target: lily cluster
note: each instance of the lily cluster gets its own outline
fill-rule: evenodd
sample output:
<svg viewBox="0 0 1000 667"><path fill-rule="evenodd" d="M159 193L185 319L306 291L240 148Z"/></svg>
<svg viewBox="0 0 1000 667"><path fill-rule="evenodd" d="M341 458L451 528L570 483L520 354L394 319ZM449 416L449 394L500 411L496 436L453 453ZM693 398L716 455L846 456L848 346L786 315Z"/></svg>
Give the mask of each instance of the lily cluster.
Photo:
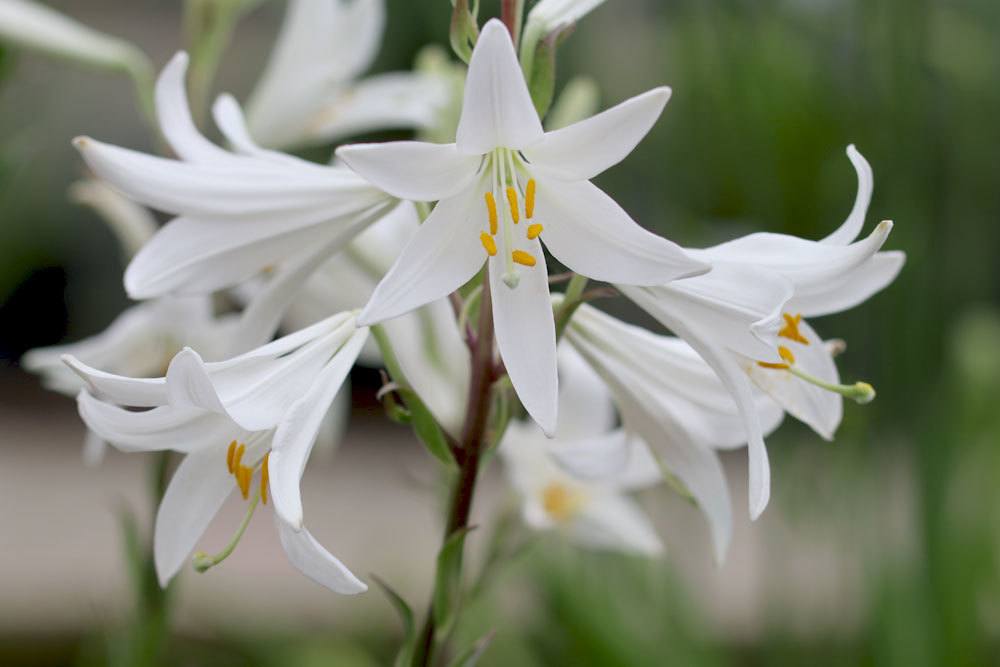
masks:
<svg viewBox="0 0 1000 667"><path fill-rule="evenodd" d="M180 570L223 501L237 492L247 504L247 517L223 553L193 555L194 567L202 572L228 557L258 505L273 505L278 533L292 563L308 576L338 593L358 593L366 586L306 531L298 483L333 402L356 362L388 369L393 375L382 394L446 465L479 465L479 454L496 445L528 527L559 531L586 546L654 556L662 551L660 538L633 493L663 483L694 501L707 517L717 560L723 560L732 532L732 503L719 451L747 449L750 517L757 518L769 503L770 469L764 439L789 414L830 440L842 418L844 396L863 404L875 396L868 383L842 384L834 359L844 344L822 340L806 319L854 308L891 283L905 262L902 253L881 251L893 224L883 221L860 241L873 188L872 169L853 145L846 150L858 178L858 194L846 222L822 241L761 232L707 248L687 248L647 230L590 180L625 159L659 119L672 92L658 87L593 116L545 131L545 94L528 85L565 29L601 1L543 0L529 13L522 32L513 15L478 26L470 12L454 23L472 47L460 96L442 67L356 80L375 57L384 19L382 0L291 0L270 62L244 110L234 96L220 95L210 109L225 146L206 139L185 93L190 57L181 51L164 67L153 89L152 106L168 155L153 155L83 137L73 141L95 177L84 190L118 233L130 259L123 281L130 297L139 301L97 338L33 352L24 362L60 391L75 394L94 452L103 441L122 451L173 451L184 455L159 508L155 529L155 565L164 584ZM279 151L334 142L375 129L413 128L420 139L440 135L443 119L454 116L453 142L409 141L341 144L327 165ZM621 321L586 302L610 292L624 296L669 330L669 336ZM91 59L133 56L135 51L60 19L59 34L75 48L101 47ZM33 21L21 43L45 43L46 13L24 1L0 0L0 12ZM549 256L574 274L565 293L550 292ZM240 312L224 314L212 307L221 292ZM608 283L612 288L587 292L586 279ZM489 443L469 436L486 421ZM160 227L147 208L170 217ZM470 419L481 402L488 413Z"/></svg>

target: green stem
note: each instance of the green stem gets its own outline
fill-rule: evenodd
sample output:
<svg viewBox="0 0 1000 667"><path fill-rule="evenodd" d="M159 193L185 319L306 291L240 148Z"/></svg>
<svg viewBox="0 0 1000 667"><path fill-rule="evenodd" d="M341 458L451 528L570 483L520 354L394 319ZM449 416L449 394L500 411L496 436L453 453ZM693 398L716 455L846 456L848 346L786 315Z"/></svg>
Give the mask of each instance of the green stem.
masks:
<svg viewBox="0 0 1000 667"><path fill-rule="evenodd" d="M195 570L199 572L204 572L225 560L232 553L244 534L250 522L261 497L260 495L255 493L250 501L247 511L244 517L230 541L221 551L214 555L210 555L203 552L199 552L195 553L192 560Z"/></svg>
<svg viewBox="0 0 1000 667"><path fill-rule="evenodd" d="M576 310L583 302L583 294L588 282L588 278L579 274L575 274L570 281L564 294L562 303L556 313L555 320L557 341L561 337L565 329Z"/></svg>

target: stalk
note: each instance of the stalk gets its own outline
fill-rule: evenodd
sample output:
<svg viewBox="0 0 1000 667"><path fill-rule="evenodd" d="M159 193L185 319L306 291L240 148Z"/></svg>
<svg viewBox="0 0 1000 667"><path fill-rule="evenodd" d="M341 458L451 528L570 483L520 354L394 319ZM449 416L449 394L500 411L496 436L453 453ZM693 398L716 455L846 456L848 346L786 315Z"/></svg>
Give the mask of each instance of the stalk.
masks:
<svg viewBox="0 0 1000 667"><path fill-rule="evenodd" d="M469 386L467 408L458 450L460 471L452 489L442 546L455 531L467 528L475 494L481 458L487 445L486 436L490 404L491 388L496 376L493 360L494 332L488 270L488 266L483 278L478 331L472 350L471 379ZM416 649L413 662L414 667L427 667L433 664L436 632L433 609L431 603Z"/></svg>

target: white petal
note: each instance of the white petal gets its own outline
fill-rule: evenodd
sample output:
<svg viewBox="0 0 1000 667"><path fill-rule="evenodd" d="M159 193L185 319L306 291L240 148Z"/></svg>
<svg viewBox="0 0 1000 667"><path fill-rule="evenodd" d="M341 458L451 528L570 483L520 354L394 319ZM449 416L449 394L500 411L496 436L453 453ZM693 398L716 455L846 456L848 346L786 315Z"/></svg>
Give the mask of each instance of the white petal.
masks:
<svg viewBox="0 0 1000 667"><path fill-rule="evenodd" d="M196 451L213 445L228 444L238 428L232 421L221 415L197 409L166 406L139 412L128 410L100 401L84 391L80 393L77 400L79 413L85 423L96 435L122 451L129 452L170 450L184 452Z"/></svg>
<svg viewBox="0 0 1000 667"><path fill-rule="evenodd" d="M873 190L873 174L871 166L852 143L847 149L847 154L857 173L858 189L855 201L851 212L843 224L834 232L821 241L825 243L845 245L854 241L861 232L870 203Z"/></svg>
<svg viewBox="0 0 1000 667"><path fill-rule="evenodd" d="M447 106L451 92L449 83L444 77L412 72L390 72L366 78L339 91L322 105L303 128L303 142L324 143L377 130L431 127L437 120L439 114Z"/></svg>
<svg viewBox="0 0 1000 667"><path fill-rule="evenodd" d="M886 287L896 279L905 262L905 254L901 251L877 252L868 260L848 273L839 281L832 281L824 289L809 294L797 295L791 299L787 305L788 312L800 313L808 317L813 317L845 311L858 305Z"/></svg>
<svg viewBox="0 0 1000 667"><path fill-rule="evenodd" d="M744 359L744 364L753 382L775 400L787 412L808 425L826 440L831 440L842 418L842 396L823 389L796 377L786 370L762 367L754 361ZM798 329L810 343L806 345L796 341L782 339L782 343L794 353L797 368L832 385L840 383L839 374L831 354L822 340L806 322L801 321Z"/></svg>
<svg viewBox="0 0 1000 667"><path fill-rule="evenodd" d="M459 437L466 410L470 367L469 355L461 352L465 345L450 305L446 300L439 300L408 314L386 321L384 327L407 382L416 392L443 428L454 437Z"/></svg>
<svg viewBox="0 0 1000 667"><path fill-rule="evenodd" d="M360 580L340 561L333 556L304 528L296 529L288 525L276 516L275 520L281 543L291 564L302 573L317 583L339 594L351 595L367 591L367 586Z"/></svg>
<svg viewBox="0 0 1000 667"><path fill-rule="evenodd" d="M213 117L217 126L233 149L242 155L258 158L295 167L302 163L299 159L289 155L260 147L251 135L241 108L235 98L228 94L222 94L216 100L212 107Z"/></svg>
<svg viewBox="0 0 1000 667"><path fill-rule="evenodd" d="M95 467L101 464L106 456L107 444L103 439L92 431L88 429L86 433L82 450L82 458L85 465L89 467Z"/></svg>
<svg viewBox="0 0 1000 667"><path fill-rule="evenodd" d="M179 52L171 59L158 78L155 89L155 96L157 116L161 130L167 142L177 155L186 161L210 163L231 161L232 156L206 139L197 129L191 115L186 92L185 77L189 58L185 52Z"/></svg>
<svg viewBox="0 0 1000 667"><path fill-rule="evenodd" d="M570 345L561 345L558 349L558 367L560 374L559 411L560 418L556 436L561 439L583 438L606 433L612 429L616 421L616 416L610 393L604 382L590 367Z"/></svg>
<svg viewBox="0 0 1000 667"><path fill-rule="evenodd" d="M663 553L663 546L650 520L634 500L618 495L606 495L586 504L579 514L575 516L569 526L570 533L574 540L586 546L604 549L610 549L647 556L655 556Z"/></svg>
<svg viewBox="0 0 1000 667"><path fill-rule="evenodd" d="M455 144L440 144L412 141L400 141L374 144L355 144L338 148L336 154L355 171L381 189L399 198L417 201L436 201L450 198L470 186L476 177L482 160L480 156L461 155L455 148Z"/></svg>
<svg viewBox="0 0 1000 667"><path fill-rule="evenodd" d="M361 325L370 325L402 314L443 297L457 289L474 276L484 263L487 255L481 244L474 218L479 197L479 191L473 187L450 199L442 200L414 235L389 272L376 288L358 320Z"/></svg>
<svg viewBox="0 0 1000 667"><path fill-rule="evenodd" d="M539 26L545 34L559 27L577 22L587 14L602 4L606 0L540 0L532 8L528 18L528 22Z"/></svg>
<svg viewBox="0 0 1000 667"><path fill-rule="evenodd" d="M496 257L491 258L489 275L495 331L498 349L516 393L527 411L547 435L551 436L556 432L558 386L555 329L544 256L536 240L533 245L529 242L530 250L537 260L536 266L520 271L520 284L512 290L502 281L503 262Z"/></svg>
<svg viewBox="0 0 1000 667"><path fill-rule="evenodd" d="M794 292L790 283L774 273L757 269L752 266L735 264L716 264L709 273L655 288L619 286L621 292L662 322L664 316L682 319L688 327L695 329L703 336L723 346L755 359L766 361L778 361L776 336L781 324L782 309Z"/></svg>
<svg viewBox="0 0 1000 667"><path fill-rule="evenodd" d="M323 369L310 389L289 410L277 427L269 460L270 484L276 514L296 529L301 529L303 518L299 481L325 415L353 365L368 335L368 329L358 329L336 355Z"/></svg>
<svg viewBox="0 0 1000 667"><path fill-rule="evenodd" d="M688 256L679 246L642 228L609 196L588 181L568 182L542 179L537 182L537 202L535 220L543 225L542 240L555 257L573 271L597 280L627 284L662 285L677 279L700 274L708 270L708 265Z"/></svg>
<svg viewBox="0 0 1000 667"><path fill-rule="evenodd" d="M122 405L137 407L163 406L168 402L165 378L134 378L117 375L95 369L69 355L64 355L62 359L65 364L82 379L91 392L100 397Z"/></svg>
<svg viewBox="0 0 1000 667"><path fill-rule="evenodd" d="M649 131L662 112L671 94L670 88L660 87L630 99L602 113L559 130L546 133L543 139L523 151L532 166L542 168L547 176L571 181L589 180L621 161L633 151L636 146Z"/></svg>
<svg viewBox="0 0 1000 667"><path fill-rule="evenodd" d="M165 586L186 563L192 551L219 509L236 486L225 464L225 444L220 442L218 447L209 448L187 455L178 467L169 484L157 512L154 533L154 558L157 573L161 586Z"/></svg>
<svg viewBox="0 0 1000 667"><path fill-rule="evenodd" d="M525 148L541 138L543 134L542 126L534 107L507 29L499 20L491 19L482 29L470 61L461 116L457 131L456 143L460 152L470 155L482 155L499 146L516 150Z"/></svg>

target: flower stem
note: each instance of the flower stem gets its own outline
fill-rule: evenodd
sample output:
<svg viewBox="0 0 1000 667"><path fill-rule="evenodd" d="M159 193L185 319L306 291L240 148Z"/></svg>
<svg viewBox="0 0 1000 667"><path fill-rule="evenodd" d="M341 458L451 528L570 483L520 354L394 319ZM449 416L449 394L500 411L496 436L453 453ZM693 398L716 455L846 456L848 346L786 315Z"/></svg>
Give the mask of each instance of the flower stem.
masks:
<svg viewBox="0 0 1000 667"><path fill-rule="evenodd" d="M563 300L555 315L555 322L557 339L561 338L564 331L575 311L583 302L582 296L588 283L588 278L578 274L574 274L567 286Z"/></svg>
<svg viewBox="0 0 1000 667"><path fill-rule="evenodd" d="M468 527L482 455L487 445L486 436L490 404L491 387L496 379L493 358L494 333L488 267L483 278L479 317L479 326L472 353L471 376L465 417L458 451L460 468L451 496L442 544L457 531ZM414 656L413 665L417 667L427 667L433 664L436 634L433 608L431 604Z"/></svg>

